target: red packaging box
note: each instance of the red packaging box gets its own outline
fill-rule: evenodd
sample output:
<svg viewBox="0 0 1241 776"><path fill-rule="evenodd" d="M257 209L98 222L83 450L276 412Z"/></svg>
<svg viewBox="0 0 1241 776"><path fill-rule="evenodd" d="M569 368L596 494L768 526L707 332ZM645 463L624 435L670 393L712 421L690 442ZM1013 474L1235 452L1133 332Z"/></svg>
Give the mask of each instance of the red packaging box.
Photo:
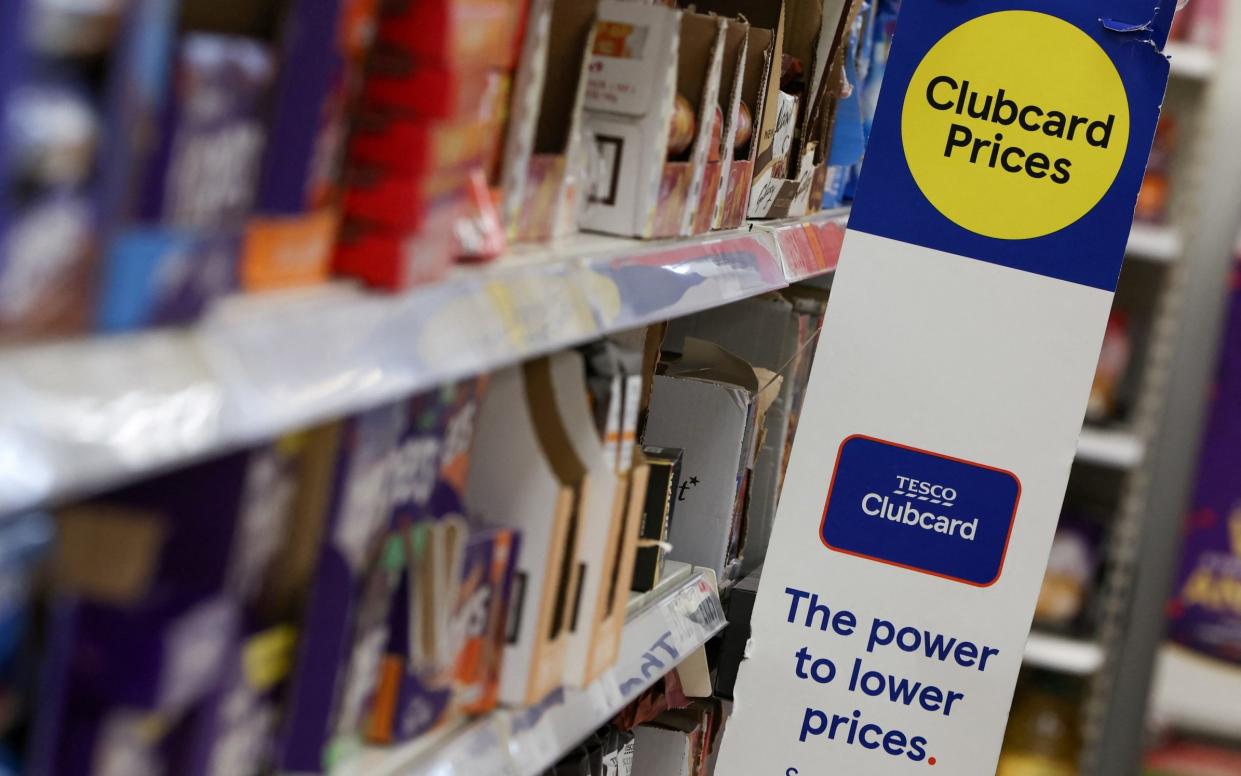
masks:
<svg viewBox="0 0 1241 776"><path fill-rule="evenodd" d="M405 49L385 40L375 47L364 89L364 102L369 105L397 108L411 116L426 119L460 119L470 117L501 121L506 113L512 82L510 73L495 69L480 69L419 62Z"/></svg>
<svg viewBox="0 0 1241 776"><path fill-rule="evenodd" d="M425 213L423 227L418 233L390 228L372 221L352 217L344 222L336 250L334 268L337 274L358 278L370 286L391 290L398 290L440 279L451 265L457 248L451 228L461 207L460 200L454 199L438 203Z"/></svg>
<svg viewBox="0 0 1241 776"><path fill-rule="evenodd" d="M473 168L467 167L441 171L430 177L376 166L354 167L351 172L350 183L345 196L344 207L346 218L359 218L379 224L386 228L408 233L422 230L426 214L433 204L445 199L460 198Z"/></svg>
<svg viewBox="0 0 1241 776"><path fill-rule="evenodd" d="M386 112L369 111L359 122L350 145L350 157L352 162L378 165L407 174L420 176L437 175L445 171L467 166L489 168L497 152L500 139L500 125L496 122L481 122L472 119L463 121L427 121Z"/></svg>
<svg viewBox="0 0 1241 776"><path fill-rule="evenodd" d="M382 9L378 33L379 39L404 47L420 61L426 63L457 64L472 68L494 68L511 70L515 67L525 12L525 3L521 0L388 0Z"/></svg>

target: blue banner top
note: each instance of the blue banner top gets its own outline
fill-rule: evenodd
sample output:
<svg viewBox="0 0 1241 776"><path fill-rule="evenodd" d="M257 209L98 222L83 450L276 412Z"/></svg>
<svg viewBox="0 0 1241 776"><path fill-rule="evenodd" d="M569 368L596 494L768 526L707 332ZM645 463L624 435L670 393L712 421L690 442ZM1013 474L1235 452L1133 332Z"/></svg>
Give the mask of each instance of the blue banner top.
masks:
<svg viewBox="0 0 1241 776"><path fill-rule="evenodd" d="M904 0L849 227L859 231L1106 290L1114 291L1170 68L1160 48L1166 41L1174 3L1166 0Z"/></svg>

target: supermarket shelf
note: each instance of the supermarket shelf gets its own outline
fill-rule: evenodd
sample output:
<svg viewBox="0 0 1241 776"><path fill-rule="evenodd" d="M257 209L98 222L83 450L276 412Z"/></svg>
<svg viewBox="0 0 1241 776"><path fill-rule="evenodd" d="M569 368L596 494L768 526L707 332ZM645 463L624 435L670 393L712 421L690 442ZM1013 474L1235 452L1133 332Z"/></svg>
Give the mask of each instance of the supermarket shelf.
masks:
<svg viewBox="0 0 1241 776"><path fill-rule="evenodd" d="M496 712L461 728L429 748L419 743L405 747L368 749L334 773L342 776L537 776L703 644L725 625L713 573L684 566L652 592L631 600L617 664L585 689L557 691L532 709Z"/></svg>
<svg viewBox="0 0 1241 776"><path fill-rule="evenodd" d="M1215 72L1217 65L1217 54L1206 46L1174 42L1169 42L1164 49L1164 54L1170 57L1170 71L1172 76L1193 80L1205 80L1210 78Z"/></svg>
<svg viewBox="0 0 1241 776"><path fill-rule="evenodd" d="M805 219L676 240L648 242L582 234L549 248L523 250L487 265L461 268L444 280L399 294L370 294L344 283L290 292L224 299L203 322L188 329L104 337L0 351L0 511L2 515L80 495L422 390L465 375L483 372L610 333L684 315L776 289L835 268L847 210Z"/></svg>
<svg viewBox="0 0 1241 776"><path fill-rule="evenodd" d="M789 282L797 282L834 271L837 265L850 211L847 207L820 213L806 218L792 219L766 224L762 227L773 235Z"/></svg>
<svg viewBox="0 0 1241 776"><path fill-rule="evenodd" d="M1105 656L1102 647L1093 642L1034 631L1030 635L1027 642L1023 663L1028 666L1046 669L1066 674L1085 676L1095 673L1102 666Z"/></svg>
<svg viewBox="0 0 1241 776"><path fill-rule="evenodd" d="M1172 263L1178 260L1182 252L1183 241L1179 232L1172 227L1135 222L1131 228L1126 253L1130 257L1156 263Z"/></svg>
<svg viewBox="0 0 1241 776"><path fill-rule="evenodd" d="M1157 726L1174 728L1189 733L1195 733L1241 741L1241 668L1203 657L1177 646L1165 646L1160 653L1153 683L1150 705L1150 718Z"/></svg>
<svg viewBox="0 0 1241 776"><path fill-rule="evenodd" d="M1079 436L1076 458L1078 462L1089 463L1119 469L1128 469L1138 466L1145 456L1145 445L1141 439L1130 431L1093 428L1088 426L1083 428Z"/></svg>

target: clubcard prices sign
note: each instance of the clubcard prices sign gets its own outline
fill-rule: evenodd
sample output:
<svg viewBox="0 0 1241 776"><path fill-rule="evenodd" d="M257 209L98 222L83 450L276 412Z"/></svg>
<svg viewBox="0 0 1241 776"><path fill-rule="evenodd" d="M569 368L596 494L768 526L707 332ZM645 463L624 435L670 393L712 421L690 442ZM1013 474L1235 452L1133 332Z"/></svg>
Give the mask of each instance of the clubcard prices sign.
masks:
<svg viewBox="0 0 1241 776"><path fill-rule="evenodd" d="M717 771L724 776L886 776L935 772L960 776L993 776L1015 684L1063 495L1169 70L1162 53L1173 4L1156 0L905 0L849 225L802 417L753 615L751 647L739 677Z"/></svg>

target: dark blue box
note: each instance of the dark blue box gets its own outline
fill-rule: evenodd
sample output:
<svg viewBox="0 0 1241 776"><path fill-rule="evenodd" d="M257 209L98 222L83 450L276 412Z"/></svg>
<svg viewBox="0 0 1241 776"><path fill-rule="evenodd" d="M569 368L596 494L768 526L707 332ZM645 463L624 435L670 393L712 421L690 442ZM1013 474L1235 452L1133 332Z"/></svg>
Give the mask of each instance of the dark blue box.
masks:
<svg viewBox="0 0 1241 776"><path fill-rule="evenodd" d="M841 442L821 526L821 539L829 549L984 588L997 582L1001 573L1021 491L1020 480L1005 470L856 434Z"/></svg>

